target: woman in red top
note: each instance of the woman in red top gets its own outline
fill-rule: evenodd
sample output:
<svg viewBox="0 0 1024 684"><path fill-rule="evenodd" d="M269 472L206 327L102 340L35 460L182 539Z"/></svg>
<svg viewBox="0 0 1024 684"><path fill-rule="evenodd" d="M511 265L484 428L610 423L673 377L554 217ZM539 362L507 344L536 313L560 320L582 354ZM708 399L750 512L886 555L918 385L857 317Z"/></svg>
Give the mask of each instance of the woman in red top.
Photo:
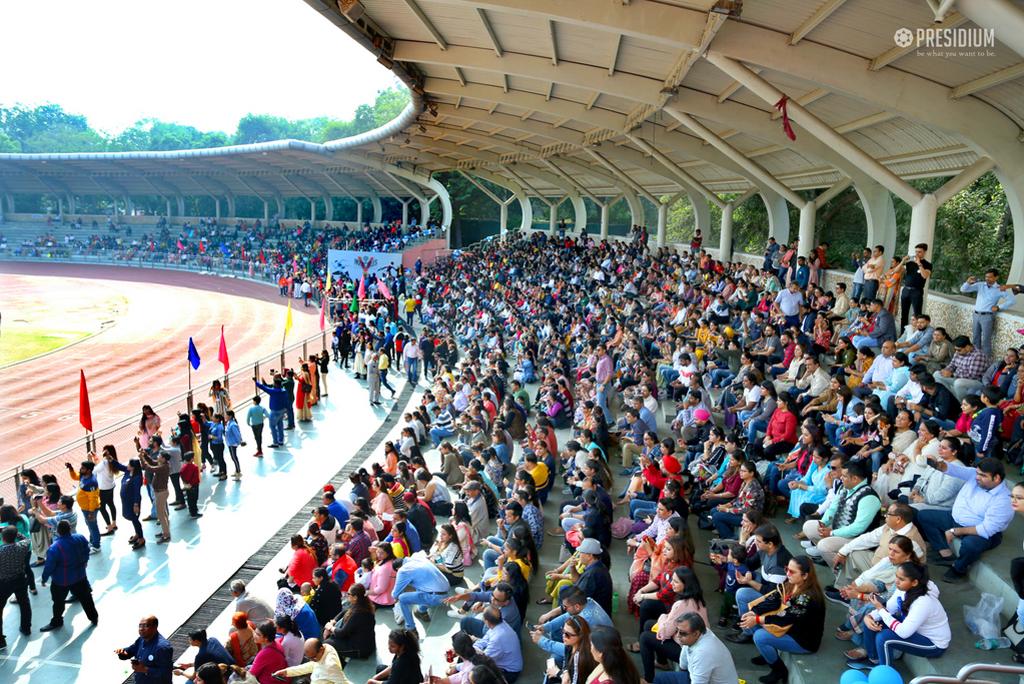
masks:
<svg viewBox="0 0 1024 684"><path fill-rule="evenodd" d="M248 673L254 677L262 684L280 684L281 681L290 682L290 678L279 679L273 678L273 673L286 669L288 665L283 649L276 641L275 624L268 620L257 625L254 631L254 638L260 649L253 660L252 664L248 669Z"/></svg>
<svg viewBox="0 0 1024 684"><path fill-rule="evenodd" d="M300 588L304 582L312 584L312 572L318 565L314 552L307 544L303 536L295 534L291 538L291 547L294 551L287 567L280 570L285 576L281 581L292 587ZM279 584L283 589L284 585Z"/></svg>
<svg viewBox="0 0 1024 684"><path fill-rule="evenodd" d="M688 554L683 537L678 534L667 539L664 549L664 561L661 565L660 570L646 585L637 590L632 600L639 606L639 629L641 633L649 620L655 620L662 615L668 612L675 599L675 594L672 589L671 582L673 571L682 564L682 559L687 558ZM631 652L639 652L638 642L630 647Z"/></svg>
<svg viewBox="0 0 1024 684"><path fill-rule="evenodd" d="M778 405L770 419L766 436L763 443L765 457L772 460L791 451L797 442L797 430L798 422L796 402L792 395L787 392L780 392L778 399Z"/></svg>

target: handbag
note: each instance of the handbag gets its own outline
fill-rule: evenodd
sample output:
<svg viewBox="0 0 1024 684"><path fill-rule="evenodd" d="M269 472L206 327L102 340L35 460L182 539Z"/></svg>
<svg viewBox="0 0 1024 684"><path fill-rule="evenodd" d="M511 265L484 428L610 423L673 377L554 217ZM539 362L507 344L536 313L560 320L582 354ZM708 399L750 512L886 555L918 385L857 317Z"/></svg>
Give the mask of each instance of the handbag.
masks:
<svg viewBox="0 0 1024 684"><path fill-rule="evenodd" d="M1019 621L1018 615L1014 612L1008 624L1003 631L1003 635L1009 639L1011 643L1011 647L1016 653L1020 653L1024 652L1024 628Z"/></svg>
<svg viewBox="0 0 1024 684"><path fill-rule="evenodd" d="M789 608L788 604L783 600L783 596L778 587L775 590L749 603L747 608L751 608L765 601L774 594L777 594L780 604L778 608L774 610L760 614L761 618L778 614L783 612ZM786 634L793 625L780 625L764 624L761 626L773 636L780 637Z"/></svg>

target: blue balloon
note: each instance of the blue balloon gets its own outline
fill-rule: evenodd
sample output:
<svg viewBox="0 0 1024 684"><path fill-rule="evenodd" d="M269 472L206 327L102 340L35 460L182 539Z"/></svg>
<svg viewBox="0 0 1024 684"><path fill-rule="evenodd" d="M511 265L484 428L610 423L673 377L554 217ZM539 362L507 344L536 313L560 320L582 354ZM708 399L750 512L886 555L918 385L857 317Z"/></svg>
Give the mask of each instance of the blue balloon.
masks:
<svg viewBox="0 0 1024 684"><path fill-rule="evenodd" d="M869 684L903 684L903 678L896 669L890 666L884 666L880 665L873 668L870 672L868 679Z"/></svg>
<svg viewBox="0 0 1024 684"><path fill-rule="evenodd" d="M855 669L848 669L841 675L840 684L864 684L868 682L869 678L867 673L861 670Z"/></svg>

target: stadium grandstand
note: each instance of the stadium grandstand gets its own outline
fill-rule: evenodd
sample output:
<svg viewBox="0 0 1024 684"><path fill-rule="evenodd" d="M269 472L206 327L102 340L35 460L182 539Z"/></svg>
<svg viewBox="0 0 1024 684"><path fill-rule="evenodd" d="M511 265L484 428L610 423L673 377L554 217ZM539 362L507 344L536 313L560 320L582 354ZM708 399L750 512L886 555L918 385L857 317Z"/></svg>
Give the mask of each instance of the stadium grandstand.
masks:
<svg viewBox="0 0 1024 684"><path fill-rule="evenodd" d="M0 154L0 270L7 279L60 275L74 283L154 267L187 271L174 292L215 294L229 275L236 295L273 302L228 330L256 327L275 347L229 363L220 321L210 319L196 351L184 327L153 343L175 350L179 378L123 414L88 417L87 436L43 454L11 455L2 479L1 545L2 681L269 682L512 684L521 679L567 684L769 684L1017 681L1024 673L1024 602L1018 549L1024 538L1024 299L1024 2L1004 0L304 0L346 40L355 40L410 90L410 105L393 121L368 133L320 144L291 140L199 150L117 153ZM941 210L990 173L996 178L1010 252L997 269L995 255L945 254ZM2 369L19 389L48 377L74 426L86 422L85 375L86 344L118 343L117 330ZM495 233L467 246L453 240L454 195L443 181L457 174L499 206ZM863 217L855 255L831 253L822 207L851 190ZM763 203L765 242L747 253L734 247L734 218L746 202ZM35 397L11 391L0 417L0 435L33 412ZM982 264L945 291L935 286L938 260ZM669 214L685 199L694 219L684 241L670 241ZM183 395L184 363L225 366ZM55 214L18 213L19 197L45 195ZM185 197L213 198L214 217L185 216ZM114 215L81 215L84 196L109 197ZM164 215L138 216L132 197L163 197ZM147 389L143 373L129 375L100 397ZM633 225L621 236L611 230L612 208L624 201ZM336 221L332 199L356 200L356 222ZM241 196L263 200L263 216L236 216ZM287 197L309 200L310 218L285 214ZM402 220L383 221L382 197L402 203ZM521 225L508 225L512 200L520 205Z"/></svg>

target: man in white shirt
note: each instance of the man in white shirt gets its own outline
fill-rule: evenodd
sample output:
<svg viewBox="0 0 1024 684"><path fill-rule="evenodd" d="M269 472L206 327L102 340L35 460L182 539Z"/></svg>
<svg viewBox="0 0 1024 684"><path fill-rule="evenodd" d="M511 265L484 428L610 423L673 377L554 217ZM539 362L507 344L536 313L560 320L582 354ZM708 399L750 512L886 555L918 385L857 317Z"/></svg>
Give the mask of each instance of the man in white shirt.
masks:
<svg viewBox="0 0 1024 684"><path fill-rule="evenodd" d="M819 396L829 389L831 377L820 365L818 358L814 354L808 353L804 360L804 370L803 374L790 389L790 393L799 398L801 405Z"/></svg>
<svg viewBox="0 0 1024 684"><path fill-rule="evenodd" d="M679 660L680 670L676 672L664 672L656 674L652 684L739 684L738 675L730 652L714 633L710 632L702 617L693 611L679 617L676 622L677 632L682 644Z"/></svg>
<svg viewBox="0 0 1024 684"><path fill-rule="evenodd" d="M344 673L338 654L335 649L317 638L306 639L303 651L308 661L297 666L287 668L274 673L273 676L281 679L300 676L307 674L311 675L311 684L351 684Z"/></svg>
<svg viewBox="0 0 1024 684"><path fill-rule="evenodd" d="M908 504L896 503L890 505L885 512L885 524L850 540L840 550L833 561L837 574L835 585L825 588L827 598L836 602L846 603L841 599L837 601L833 594L838 594L838 589L852 582L861 574L883 559L887 558L889 542L894 536L906 536L913 542L914 553L920 558L925 558L925 541L913 523L914 511Z"/></svg>

